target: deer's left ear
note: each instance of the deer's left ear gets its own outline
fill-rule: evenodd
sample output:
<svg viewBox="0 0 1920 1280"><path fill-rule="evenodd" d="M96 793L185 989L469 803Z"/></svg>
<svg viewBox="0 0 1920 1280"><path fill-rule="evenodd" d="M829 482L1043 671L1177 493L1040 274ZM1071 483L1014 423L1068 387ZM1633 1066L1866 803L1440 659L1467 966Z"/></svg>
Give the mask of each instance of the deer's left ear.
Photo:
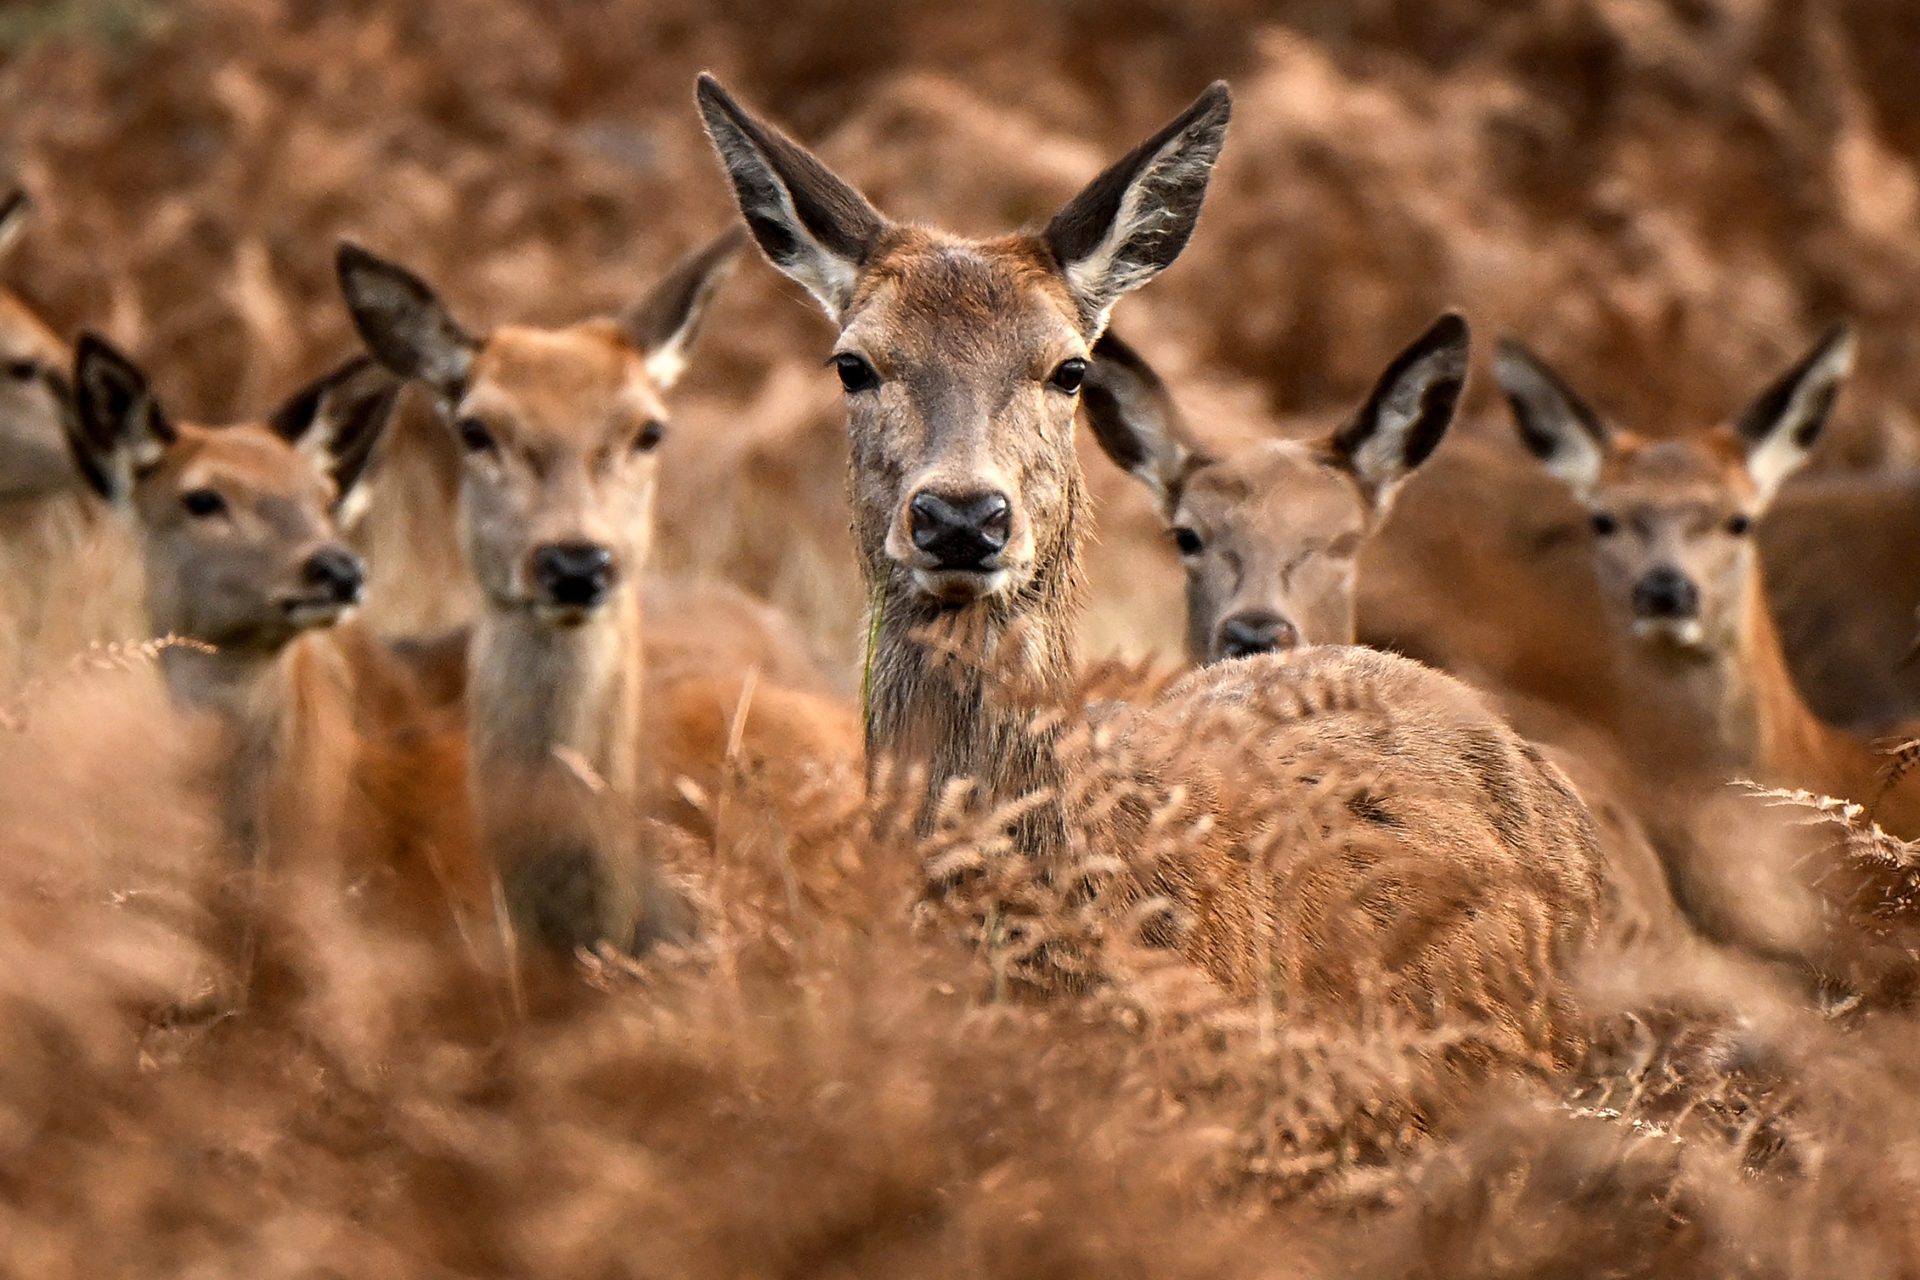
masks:
<svg viewBox="0 0 1920 1280"><path fill-rule="evenodd" d="M75 411L68 425L68 441L77 467L89 485L109 501L122 502L130 496L135 479L144 471L158 464L168 446L177 439L177 432L162 409L144 373L133 362L95 334L83 333L78 340L73 378Z"/></svg>
<svg viewBox="0 0 1920 1280"><path fill-rule="evenodd" d="M644 299L622 317L622 325L635 345L644 353L648 373L657 388L664 391L672 387L684 372L689 352L715 296L736 265L746 241L745 229L733 228L680 260L648 293Z"/></svg>
<svg viewBox="0 0 1920 1280"><path fill-rule="evenodd" d="M1449 311L1392 361L1353 420L1328 438L1328 455L1356 479L1377 514L1385 511L1402 482L1434 452L1452 422L1468 374L1471 330L1462 315Z"/></svg>
<svg viewBox="0 0 1920 1280"><path fill-rule="evenodd" d="M1842 382L1853 367L1855 343L1850 327L1843 323L1831 328L1797 364L1762 393L1739 418L1734 427L1746 454L1746 467L1764 502L1772 497L1784 480L1803 465L1826 423Z"/></svg>
<svg viewBox="0 0 1920 1280"><path fill-rule="evenodd" d="M403 383L395 376L365 356L352 359L299 391L268 419L271 430L308 456L334 479L338 503L343 503L365 472L397 401Z"/></svg>

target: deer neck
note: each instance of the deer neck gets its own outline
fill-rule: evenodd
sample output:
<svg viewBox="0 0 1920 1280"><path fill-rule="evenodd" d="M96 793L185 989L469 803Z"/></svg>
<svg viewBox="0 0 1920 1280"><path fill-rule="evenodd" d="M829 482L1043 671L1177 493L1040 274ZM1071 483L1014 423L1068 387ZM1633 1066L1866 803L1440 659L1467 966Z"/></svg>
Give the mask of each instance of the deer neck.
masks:
<svg viewBox="0 0 1920 1280"><path fill-rule="evenodd" d="M346 816L357 737L353 704L353 671L344 649L330 630L305 633L271 651L165 649L160 660L176 704L212 718L221 726L223 797L230 845L258 865L332 867L333 861L315 862L338 837Z"/></svg>
<svg viewBox="0 0 1920 1280"><path fill-rule="evenodd" d="M1035 728L1034 710L1074 672L1077 657L1072 637L1081 597L1078 545L1082 482L1076 466L1069 485L1068 518L1059 539L1039 558L1033 578L1019 594L950 611L928 605L876 546L863 560L873 612L867 683L867 750L870 763L886 758L927 768L928 809L922 814L922 829L931 823L932 805L954 779L978 779L985 803L1002 803L1045 790L1051 797L1026 812L1015 827L1015 838L1033 852L1057 847L1065 840L1066 816L1058 797L1059 767L1055 754L1056 729Z"/></svg>

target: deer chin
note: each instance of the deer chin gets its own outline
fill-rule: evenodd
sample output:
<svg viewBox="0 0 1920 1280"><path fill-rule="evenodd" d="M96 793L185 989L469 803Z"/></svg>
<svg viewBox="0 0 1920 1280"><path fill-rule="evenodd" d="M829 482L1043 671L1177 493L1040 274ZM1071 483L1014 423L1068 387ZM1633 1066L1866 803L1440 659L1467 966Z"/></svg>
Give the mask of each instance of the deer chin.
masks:
<svg viewBox="0 0 1920 1280"><path fill-rule="evenodd" d="M529 607L530 616L539 624L559 630L567 630L582 627L604 612L602 606L566 604L547 602L534 602Z"/></svg>
<svg viewBox="0 0 1920 1280"><path fill-rule="evenodd" d="M357 603L331 596L289 597L280 602L281 614L288 627L296 632L330 627L340 622L356 607Z"/></svg>
<svg viewBox="0 0 1920 1280"><path fill-rule="evenodd" d="M1704 653L1706 646L1706 631L1704 623L1698 617L1682 618L1663 618L1636 618L1631 626L1635 638L1643 643L1687 654Z"/></svg>
<svg viewBox="0 0 1920 1280"><path fill-rule="evenodd" d="M986 570L936 570L915 568L910 571L915 589L926 599L941 608L957 608L1007 594L1012 588L1012 574L1005 568Z"/></svg>

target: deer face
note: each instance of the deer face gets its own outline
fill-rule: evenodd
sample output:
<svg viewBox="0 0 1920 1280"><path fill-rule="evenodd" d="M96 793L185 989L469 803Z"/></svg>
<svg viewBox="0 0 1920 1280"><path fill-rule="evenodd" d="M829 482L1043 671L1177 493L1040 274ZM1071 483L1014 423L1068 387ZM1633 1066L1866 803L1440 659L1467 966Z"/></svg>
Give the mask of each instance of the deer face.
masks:
<svg viewBox="0 0 1920 1280"><path fill-rule="evenodd" d="M394 402L399 384L363 359L352 362L299 393L268 421L211 428L170 420L138 367L90 334L80 342L74 375L79 413L70 439L74 459L89 485L130 514L142 538L151 622L159 632L184 635L225 649L272 651L307 629L330 625L358 603L365 579L363 565L339 537L335 512L363 469Z"/></svg>
<svg viewBox="0 0 1920 1280"><path fill-rule="evenodd" d="M741 244L731 235L686 259L629 316L557 329L501 327L484 339L470 338L423 281L349 244L340 251L340 278L356 323L374 355L393 371L432 386L464 456L458 516L465 556L492 608L558 627L580 625L633 595L650 550L658 446L666 432L665 392L678 376L699 321Z"/></svg>
<svg viewBox="0 0 1920 1280"><path fill-rule="evenodd" d="M66 346L28 306L12 293L0 291L0 497L28 497L65 489L73 484L74 472L67 455L65 438L72 405L69 377L71 356ZM25 195L17 192L0 200L0 261L19 240L30 212Z"/></svg>
<svg viewBox="0 0 1920 1280"><path fill-rule="evenodd" d="M1758 398L1733 424L1656 442L1612 429L1540 360L1514 342L1503 342L1495 366L1525 444L1551 473L1563 481L1589 512L1594 566L1604 596L1638 641L1655 649L1694 658L1729 654L1759 585L1752 529L1782 482L1802 465L1819 435L1852 359L1852 338L1845 328L1835 329Z"/></svg>
<svg viewBox="0 0 1920 1280"><path fill-rule="evenodd" d="M1218 457L1200 446L1160 378L1137 353L1109 332L1097 343L1084 400L1096 437L1112 459L1142 481L1158 500L1187 573L1189 655L1197 664L1309 644L1345 644L1354 641L1355 576L1358 552L1383 520L1400 485L1436 448L1451 421L1467 374L1470 338L1464 319L1450 313L1396 357L1353 420L1318 440L1266 440Z"/></svg>
<svg viewBox="0 0 1920 1280"><path fill-rule="evenodd" d="M1230 105L1224 85L1209 90L1185 114L1094 182L1040 233L977 242L891 223L805 149L750 115L709 77L700 79L699 105L751 230L773 263L807 288L841 330L831 361L845 389L852 442L856 530L872 574L906 583L913 597L932 609L1018 600L1041 590L1067 561L1078 503L1079 475L1073 449L1073 416L1090 351L1115 301L1173 261L1190 236L1225 129Z"/></svg>

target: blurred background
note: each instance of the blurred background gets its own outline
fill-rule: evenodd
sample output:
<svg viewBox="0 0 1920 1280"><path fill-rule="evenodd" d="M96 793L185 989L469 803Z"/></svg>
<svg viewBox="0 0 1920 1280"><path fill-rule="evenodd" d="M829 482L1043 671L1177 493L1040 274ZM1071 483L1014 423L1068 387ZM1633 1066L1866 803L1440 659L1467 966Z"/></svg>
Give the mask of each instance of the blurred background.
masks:
<svg viewBox="0 0 1920 1280"><path fill-rule="evenodd" d="M703 67L814 147L891 214L987 234L1037 220L1216 76L1233 83L1237 112L1206 214L1187 257L1115 317L1182 393L1204 431L1328 426L1358 401L1389 356L1446 305L1466 308L1485 352L1498 331L1520 333L1618 421L1657 433L1729 416L1835 318L1862 327L1861 369L1815 466L1830 472L1899 468L1915 458L1920 332L1907 313L1920 292L1920 84L1910 72L1909 7L1889 0L1545 0L1366 0L1257 4L1236 0L1048 0L931 6L859 0L578 0L16 0L0 10L0 170L32 191L40 214L8 279L63 332L93 326L140 357L182 417L255 416L352 347L330 269L334 241L351 235L437 284L469 326L573 320L617 307L734 215L691 103L692 76ZM799 291L755 259L724 296L678 406L665 467L664 558L742 582L794 612L837 662L852 662L860 601L846 536L838 394L821 365L831 333ZM1084 457L1101 509L1089 637L1112 648L1178 651L1177 569L1146 498L1091 449ZM397 631L447 622L454 610L387 587L373 614ZM1478 514L1409 501L1426 543L1472 536ZM1482 375L1463 428L1520 457ZM1885 591L1895 629L1920 588ZM1875 529L1885 554L1904 562L1905 530ZM424 544L436 528L424 521L382 534Z"/></svg>

